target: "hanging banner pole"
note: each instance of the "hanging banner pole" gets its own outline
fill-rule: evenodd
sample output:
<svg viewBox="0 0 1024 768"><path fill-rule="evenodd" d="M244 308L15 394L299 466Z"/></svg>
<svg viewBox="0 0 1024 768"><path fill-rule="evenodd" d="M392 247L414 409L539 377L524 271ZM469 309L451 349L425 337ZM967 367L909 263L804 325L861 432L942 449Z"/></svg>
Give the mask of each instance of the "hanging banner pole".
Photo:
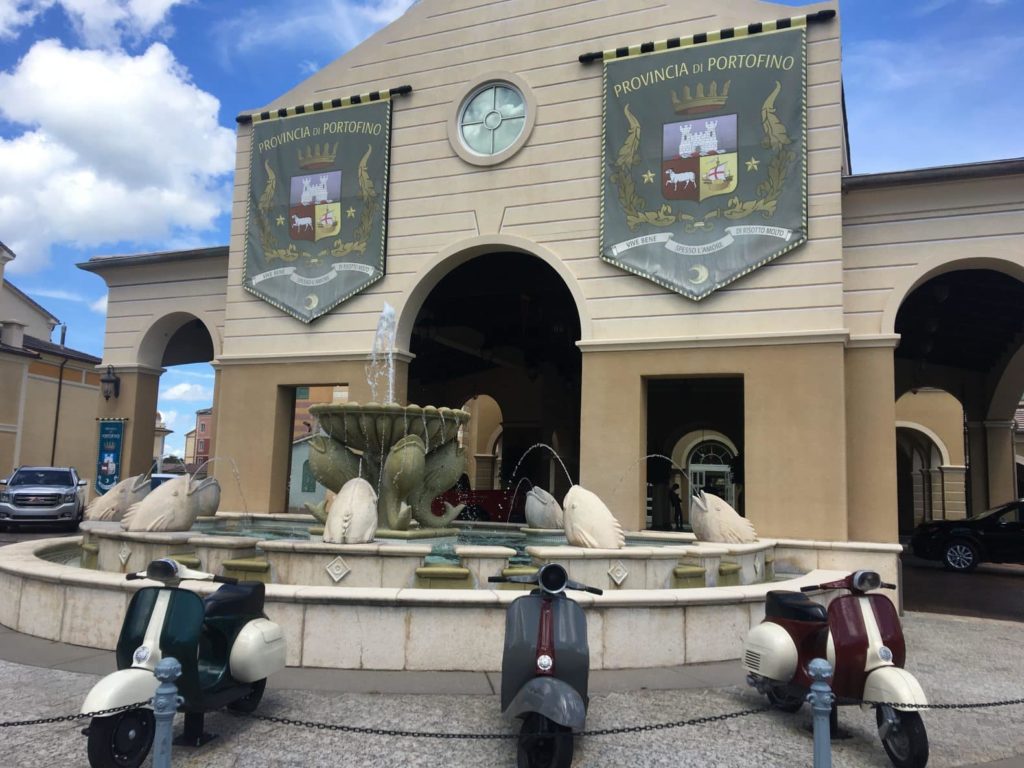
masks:
<svg viewBox="0 0 1024 768"><path fill-rule="evenodd" d="M406 95L412 92L412 85L402 85L383 91L375 91L343 98L336 98L329 101L320 101L309 104L255 113L244 113L236 116L236 122L240 124L246 124L310 113L390 99L394 97Z"/></svg>
<svg viewBox="0 0 1024 768"><path fill-rule="evenodd" d="M654 42L650 42L602 51L581 54L578 58L581 64L589 64L598 61L607 61L634 55L651 53L700 44L750 36L761 33L808 26L813 23L825 22L835 18L836 12L832 8L811 14L749 24L742 26L724 29Z"/></svg>

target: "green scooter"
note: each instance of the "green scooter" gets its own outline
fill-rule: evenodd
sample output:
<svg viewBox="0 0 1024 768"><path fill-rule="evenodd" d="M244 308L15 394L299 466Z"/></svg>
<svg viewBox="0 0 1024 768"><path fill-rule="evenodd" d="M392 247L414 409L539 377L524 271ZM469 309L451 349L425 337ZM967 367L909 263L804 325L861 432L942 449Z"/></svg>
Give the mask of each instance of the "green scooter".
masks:
<svg viewBox="0 0 1024 768"><path fill-rule="evenodd" d="M160 659L173 656L181 664L182 672L176 683L183 701L178 710L186 714L184 732L174 743L198 747L214 737L203 730L204 713L225 707L242 712L254 712L262 697L268 676L284 668L286 656L285 638L280 626L266 618L264 611L265 584L241 581L191 569L170 558L152 561L144 572L126 574L127 579L150 579L163 585L142 587L133 596L124 619L116 649L117 671L103 678L92 688L81 708L82 713L98 712L151 700L159 683L153 673ZM136 768L144 762L154 740L155 721L152 709L146 706L93 718L84 733L88 738L88 757L91 768ZM224 585L204 597L178 586L182 580L212 581Z"/></svg>

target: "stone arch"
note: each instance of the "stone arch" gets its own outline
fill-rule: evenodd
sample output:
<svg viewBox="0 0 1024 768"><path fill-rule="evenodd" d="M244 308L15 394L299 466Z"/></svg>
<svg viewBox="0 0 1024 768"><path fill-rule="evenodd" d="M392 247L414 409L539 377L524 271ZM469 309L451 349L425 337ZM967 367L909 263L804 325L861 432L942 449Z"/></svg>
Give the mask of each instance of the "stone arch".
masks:
<svg viewBox="0 0 1024 768"><path fill-rule="evenodd" d="M456 268L477 257L492 253L504 251L517 252L536 257L552 268L562 281L573 298L580 324L581 340L586 341L592 337L592 324L585 297L576 278L558 255L543 246L521 237L513 235L488 235L466 239L447 247L426 263L413 277L413 288L409 291L407 300L397 309L396 347L401 350L409 350L414 326L421 309L428 296L444 277Z"/></svg>
<svg viewBox="0 0 1024 768"><path fill-rule="evenodd" d="M951 463L950 452L944 441L931 429L919 423L897 420L895 424L896 429L903 429L918 432L930 441L938 451L941 458L942 465L948 465Z"/></svg>
<svg viewBox="0 0 1024 768"><path fill-rule="evenodd" d="M220 339L216 327L208 318L189 312L172 312L155 319L146 329L139 334L133 346L133 354L137 364L152 369L159 369L163 367L167 358L168 346L189 323L198 322L209 337L210 353L205 359L183 360L175 360L173 364L181 362L208 362L220 355Z"/></svg>
<svg viewBox="0 0 1024 768"><path fill-rule="evenodd" d="M895 333L896 318L902 304L915 289L934 277L949 272L971 269L982 269L996 271L1024 282L1024 264L1007 259L988 257L968 258L953 259L937 264L931 262L918 264L895 281L882 315L880 333L884 335Z"/></svg>

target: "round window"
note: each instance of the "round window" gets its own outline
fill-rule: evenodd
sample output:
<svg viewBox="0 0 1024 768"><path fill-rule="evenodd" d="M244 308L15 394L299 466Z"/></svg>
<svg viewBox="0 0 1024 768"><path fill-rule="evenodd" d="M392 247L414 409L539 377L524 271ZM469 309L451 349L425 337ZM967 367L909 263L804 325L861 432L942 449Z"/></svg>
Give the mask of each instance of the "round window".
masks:
<svg viewBox="0 0 1024 768"><path fill-rule="evenodd" d="M500 154L513 145L523 133L527 123L526 102L520 90L511 84L503 82L490 82L473 91L465 101L459 114L459 136L464 146L473 153L483 156L492 156Z"/></svg>

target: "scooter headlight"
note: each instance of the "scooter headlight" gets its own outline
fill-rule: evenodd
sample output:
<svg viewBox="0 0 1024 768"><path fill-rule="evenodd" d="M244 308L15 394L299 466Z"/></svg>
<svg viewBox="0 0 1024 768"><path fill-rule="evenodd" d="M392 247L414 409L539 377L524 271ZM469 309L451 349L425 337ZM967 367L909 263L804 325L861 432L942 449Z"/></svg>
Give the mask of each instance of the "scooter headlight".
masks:
<svg viewBox="0 0 1024 768"><path fill-rule="evenodd" d="M887 647L883 645L879 647L878 652L878 656L882 661L887 663L892 662L893 658L893 654L891 650Z"/></svg>
<svg viewBox="0 0 1024 768"><path fill-rule="evenodd" d="M536 661L538 669L544 672L550 671L553 666L553 660L551 656L546 654L542 654L538 656Z"/></svg>
<svg viewBox="0 0 1024 768"><path fill-rule="evenodd" d="M133 654L133 662L136 664L143 664L150 658L151 652L147 646L139 646Z"/></svg>

